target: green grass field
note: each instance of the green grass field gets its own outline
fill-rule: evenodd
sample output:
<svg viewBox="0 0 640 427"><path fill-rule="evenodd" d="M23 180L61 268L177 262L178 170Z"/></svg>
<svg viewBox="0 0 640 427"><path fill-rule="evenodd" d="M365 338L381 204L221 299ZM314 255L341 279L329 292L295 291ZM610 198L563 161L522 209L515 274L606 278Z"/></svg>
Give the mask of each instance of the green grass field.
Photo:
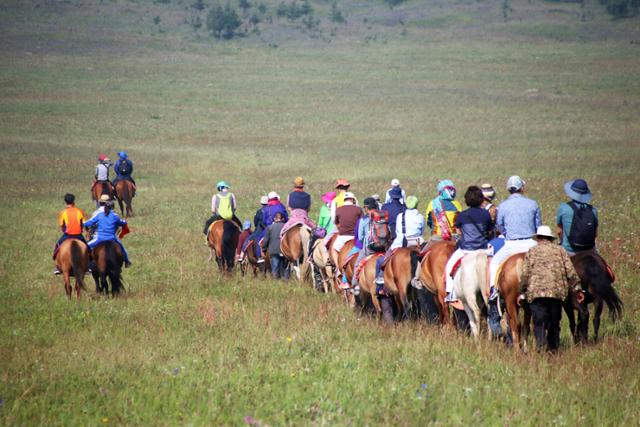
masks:
<svg viewBox="0 0 640 427"><path fill-rule="evenodd" d="M14 425L637 425L640 421L640 330L640 264L638 239L640 216L640 31L637 19L610 20L596 1L586 1L587 19L582 23L578 3L513 0L505 23L500 1L410 1L392 9L380 2L340 2L348 23L337 26L326 19L331 2L312 3L321 20L319 36L302 32L293 22L264 23L260 33L222 43L184 23L188 1L4 1L0 2L0 231L0 424ZM358 198L385 191L391 178L398 177L409 194L418 195L423 210L439 179L452 178L461 192L469 185L492 181L503 200L506 177L519 173L527 182L527 193L541 204L544 223L553 225L556 206L565 199L561 184L577 176L588 179L601 220L599 248L618 274L617 288L625 304L625 317L617 325L605 318L600 343L573 348L564 321L561 355L518 354L500 345L459 336L454 331L409 321L391 328L350 311L333 295L319 295L307 285L241 278L223 279L210 262L201 229L216 180L228 179L239 201L240 218L252 218L259 197L272 189L286 195L295 176L303 175L314 198L313 215L317 215L319 198L339 176L349 179ZM65 192L75 193L80 207L92 212L89 190L98 152L113 156L124 148L134 160L138 187L131 235L124 238L135 266L124 272L128 292L117 300L97 298L90 286L80 302L66 300L61 278L52 276L51 249L59 234L55 221Z"/></svg>

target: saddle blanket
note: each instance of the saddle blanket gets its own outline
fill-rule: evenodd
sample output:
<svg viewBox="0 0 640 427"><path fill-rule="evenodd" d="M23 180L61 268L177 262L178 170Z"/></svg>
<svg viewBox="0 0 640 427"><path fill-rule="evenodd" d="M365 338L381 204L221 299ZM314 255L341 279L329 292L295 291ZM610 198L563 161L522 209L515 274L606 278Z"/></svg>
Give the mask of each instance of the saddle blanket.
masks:
<svg viewBox="0 0 640 427"><path fill-rule="evenodd" d="M366 264L369 260L375 257L379 257L384 256L384 253L374 253L374 254L364 257L356 267L354 273L354 275L356 279L356 281L359 281L359 277L361 272Z"/></svg>

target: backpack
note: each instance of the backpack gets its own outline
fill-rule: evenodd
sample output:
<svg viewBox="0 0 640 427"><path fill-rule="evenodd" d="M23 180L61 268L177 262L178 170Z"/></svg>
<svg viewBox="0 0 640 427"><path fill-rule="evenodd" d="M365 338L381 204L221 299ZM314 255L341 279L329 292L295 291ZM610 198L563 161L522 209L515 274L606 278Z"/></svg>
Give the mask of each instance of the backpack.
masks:
<svg viewBox="0 0 640 427"><path fill-rule="evenodd" d="M117 173L120 175L127 175L131 174L131 166L130 162L125 160L125 161L120 162L119 167Z"/></svg>
<svg viewBox="0 0 640 427"><path fill-rule="evenodd" d="M373 210L370 215L369 234L369 247L372 251L377 252L386 251L390 243L391 237L388 222L389 224L389 215L387 211Z"/></svg>
<svg viewBox="0 0 640 427"><path fill-rule="evenodd" d="M579 251L589 250L595 246L595 242L597 226L598 224L591 205L586 204L586 208L579 208L573 201L567 204L572 208L574 214L568 237L568 241L570 245L574 250Z"/></svg>

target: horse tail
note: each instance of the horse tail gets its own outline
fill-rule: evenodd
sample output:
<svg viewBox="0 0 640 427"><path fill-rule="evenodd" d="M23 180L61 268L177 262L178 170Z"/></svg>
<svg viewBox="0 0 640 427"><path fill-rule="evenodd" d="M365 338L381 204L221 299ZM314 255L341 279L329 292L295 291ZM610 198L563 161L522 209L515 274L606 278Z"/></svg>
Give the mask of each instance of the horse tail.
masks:
<svg viewBox="0 0 640 427"><path fill-rule="evenodd" d="M112 294L115 295L120 292L121 285L121 281L120 277L122 261L122 254L118 254L119 247L117 242L113 241L106 242L105 252L106 260L106 271L111 282L112 290Z"/></svg>
<svg viewBox="0 0 640 427"><path fill-rule="evenodd" d="M83 253L79 242L74 239L71 243L71 249L70 247L71 255L71 265L76 281L83 290L87 290L84 283L84 275L85 273L81 267L83 260Z"/></svg>
<svg viewBox="0 0 640 427"><path fill-rule="evenodd" d="M129 204L131 199L130 193L129 189L130 189L128 181L124 181L123 185L122 186L122 199L125 203Z"/></svg>
<svg viewBox="0 0 640 427"><path fill-rule="evenodd" d="M604 266L603 260L599 260L595 255L586 255L583 260L583 264L590 290L596 296L602 299L607 305L612 320L619 320L622 316L623 308L623 304L611 282L609 275Z"/></svg>
<svg viewBox="0 0 640 427"><path fill-rule="evenodd" d="M235 259L235 251L237 244L237 239L238 229L236 225L231 221L227 221L223 221L222 246L222 256L226 265L227 270L230 271L233 267Z"/></svg>

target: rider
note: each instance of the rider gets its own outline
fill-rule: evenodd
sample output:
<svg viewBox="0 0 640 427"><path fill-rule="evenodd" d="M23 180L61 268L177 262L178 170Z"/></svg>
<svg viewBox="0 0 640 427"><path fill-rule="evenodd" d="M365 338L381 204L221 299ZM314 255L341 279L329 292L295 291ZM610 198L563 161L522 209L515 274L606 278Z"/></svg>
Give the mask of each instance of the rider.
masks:
<svg viewBox="0 0 640 427"><path fill-rule="evenodd" d="M403 203L403 198L401 189L397 188L392 188L389 193L390 197L390 201L381 206L381 210L388 212L389 222L388 224L392 239L396 239L396 222L398 215L404 211L405 207Z"/></svg>
<svg viewBox="0 0 640 427"><path fill-rule="evenodd" d="M388 295L384 289L384 280L382 266L393 253L395 249L403 247L410 247L419 246L424 242L422 237L425 226L425 220L423 215L417 210L418 200L417 196L409 196L406 200L406 204L401 212L397 214L394 223L395 232L391 233L394 237L390 247L386 252L384 257L380 257L376 263L376 293L381 296ZM389 222L390 230L393 230L391 227L391 213L390 211ZM399 188L393 190L399 193ZM392 192L392 199L395 197Z"/></svg>
<svg viewBox="0 0 640 427"><path fill-rule="evenodd" d="M254 242L257 243L263 237L266 227L263 221L264 212L268 204L268 196L265 195L260 198L260 208L257 209L254 216L254 231L244 240L239 257L241 263L244 258L245 252L250 242ZM262 259L261 247L257 244L253 247L257 258Z"/></svg>
<svg viewBox="0 0 640 427"><path fill-rule="evenodd" d="M75 195L68 193L64 195L64 199L66 206L58 215L58 224L63 234L56 243L53 254L53 260L55 261L59 248L60 244L64 241L71 238L79 240L86 244L82 231L83 223L86 219L84 212L75 206ZM61 274L60 270L56 267L53 274Z"/></svg>
<svg viewBox="0 0 640 427"><path fill-rule="evenodd" d="M494 299L498 296L495 290L497 272L501 264L514 254L526 252L537 243L533 238L537 229L541 224L541 210L535 201L524 196L525 182L518 176L512 176L508 179L506 188L511 195L498 206L496 226L505 239L503 247L493 254L489 267L491 294L490 299Z"/></svg>
<svg viewBox="0 0 640 427"><path fill-rule="evenodd" d="M243 254L242 250L244 243L252 233L251 226L251 221L247 218L243 223L243 229L239 236L237 245L236 250L236 260L241 263L243 259Z"/></svg>
<svg viewBox="0 0 640 427"><path fill-rule="evenodd" d="M331 214L330 209L331 203L336 196L336 192L331 191L324 194L321 198L323 203L320 210L318 221L318 226L325 229L328 234L332 230L334 226L333 222L331 218Z"/></svg>
<svg viewBox="0 0 640 427"><path fill-rule="evenodd" d="M211 205L212 216L206 221L203 233L207 236L211 224L217 220L223 219L233 221L242 230L242 224L235 214L237 205L235 195L229 191L231 187L225 181L221 181L216 184L216 186L218 193L213 195Z"/></svg>
<svg viewBox="0 0 640 427"><path fill-rule="evenodd" d="M391 200L390 192L395 188L396 188L400 189L402 195L401 202L403 204L406 199L406 194L404 190L400 188L400 184L399 179L395 178L391 180L391 188L388 189L385 195L385 203L389 203Z"/></svg>
<svg viewBox="0 0 640 427"><path fill-rule="evenodd" d="M128 180L134 184L135 187L135 182L131 175L133 171L133 164L125 151L120 151L118 154L119 159L116 162L114 166L114 170L116 174L116 178L113 180L113 184L114 188L119 180Z"/></svg>
<svg viewBox="0 0 640 427"><path fill-rule="evenodd" d="M456 199L456 188L454 184L451 180L446 179L439 182L437 186L437 190L438 196L429 202L426 210L427 224L432 230L431 240L451 240L455 231L454 226L456 218L462 207Z"/></svg>
<svg viewBox="0 0 640 427"><path fill-rule="evenodd" d="M280 242L281 242L281 231L284 225L284 217L281 211L276 211L273 218L273 222L266 228L263 244L263 250L268 252L270 259L272 277L276 279L282 278L288 281L289 277L289 272L286 259L282 254Z"/></svg>
<svg viewBox="0 0 640 427"><path fill-rule="evenodd" d="M461 258L467 253L481 249L486 250L488 246L488 237L493 230L494 226L489 210L482 208L482 203L484 198L482 190L476 186L469 186L464 197L466 203L469 208L461 212L456 219L455 226L460 236L461 236L457 243L457 250L450 256L445 268L445 279L447 296L445 301L450 302L456 299L453 290L453 279L451 275L451 271Z"/></svg>
<svg viewBox="0 0 640 427"><path fill-rule="evenodd" d="M557 233L560 239L562 247L566 250L569 256L574 256L576 252L587 251L591 251L595 246L595 240L597 236L598 221L597 212L593 206L589 204L592 198L592 194L589 189L586 181L582 179L577 179L565 183L564 188L566 194L571 200L560 205L556 215ZM570 244L571 238L570 233L572 228L572 224L576 214L585 214L587 209L591 210L590 214L594 217L588 219L589 230L587 230L593 239L588 238L589 242L583 243L581 247L574 242L574 246Z"/></svg>
<svg viewBox="0 0 640 427"><path fill-rule="evenodd" d="M355 262L355 266L358 267L364 258L375 253L375 248L370 247L371 229L371 220L372 216L379 212L377 202L371 197L367 197L363 203L364 215L359 221L356 239L362 243L362 247ZM355 274L353 274L352 281L352 286L355 291L355 295L359 293L359 284Z"/></svg>
<svg viewBox="0 0 640 427"><path fill-rule="evenodd" d="M120 245L124 260L124 264L126 268L131 266L127 251L122 243L118 238L116 234L117 228L126 226L127 224L126 220L120 218L113 210L114 202L110 200L105 203L104 211L99 213L84 223L84 228L90 228L97 225L96 230L93 238L88 243L89 248L92 249L102 242L110 241L114 241Z"/></svg>
<svg viewBox="0 0 640 427"><path fill-rule="evenodd" d="M268 201L267 205L263 210L263 221L265 228L272 224L275 219L275 214L279 212L282 213L283 219L284 222L288 221L288 215L286 209L280 200L280 196L274 190L268 194Z"/></svg>
<svg viewBox="0 0 640 427"><path fill-rule="evenodd" d="M294 225L302 223L313 229L316 225L308 218L308 212L311 205L311 196L303 190L305 183L303 177L296 177L294 181L294 190L287 196L287 206L291 214L290 218L283 226L281 231L283 234Z"/></svg>
<svg viewBox="0 0 640 427"><path fill-rule="evenodd" d="M335 268L337 274L338 272L338 255L340 251L344 246L347 241L355 239L356 226L358 221L362 215L362 209L357 205L355 196L350 192L344 193L344 204L336 209L335 224L338 234L332 247L331 254L331 259ZM347 281L342 281L340 285L341 289L348 289L349 285Z"/></svg>
<svg viewBox="0 0 640 427"><path fill-rule="evenodd" d="M489 211L492 220L494 224L497 218L497 207L493 204L496 194L496 192L490 183L485 183L480 186L483 195L483 199L482 203L480 207Z"/></svg>
<svg viewBox="0 0 640 427"><path fill-rule="evenodd" d="M348 191L350 187L350 183L345 179L337 179L335 186L336 192L335 196L331 202L330 207L330 217L331 223L335 225L327 232L324 241L327 248L331 240L332 236L338 232L335 221L336 212L338 208L344 205L344 201L345 195Z"/></svg>
<svg viewBox="0 0 640 427"><path fill-rule="evenodd" d="M112 165L109 159L104 154L100 154L98 158L98 166L97 164L93 183L91 189L92 193L97 183L104 183L109 182L109 170Z"/></svg>

